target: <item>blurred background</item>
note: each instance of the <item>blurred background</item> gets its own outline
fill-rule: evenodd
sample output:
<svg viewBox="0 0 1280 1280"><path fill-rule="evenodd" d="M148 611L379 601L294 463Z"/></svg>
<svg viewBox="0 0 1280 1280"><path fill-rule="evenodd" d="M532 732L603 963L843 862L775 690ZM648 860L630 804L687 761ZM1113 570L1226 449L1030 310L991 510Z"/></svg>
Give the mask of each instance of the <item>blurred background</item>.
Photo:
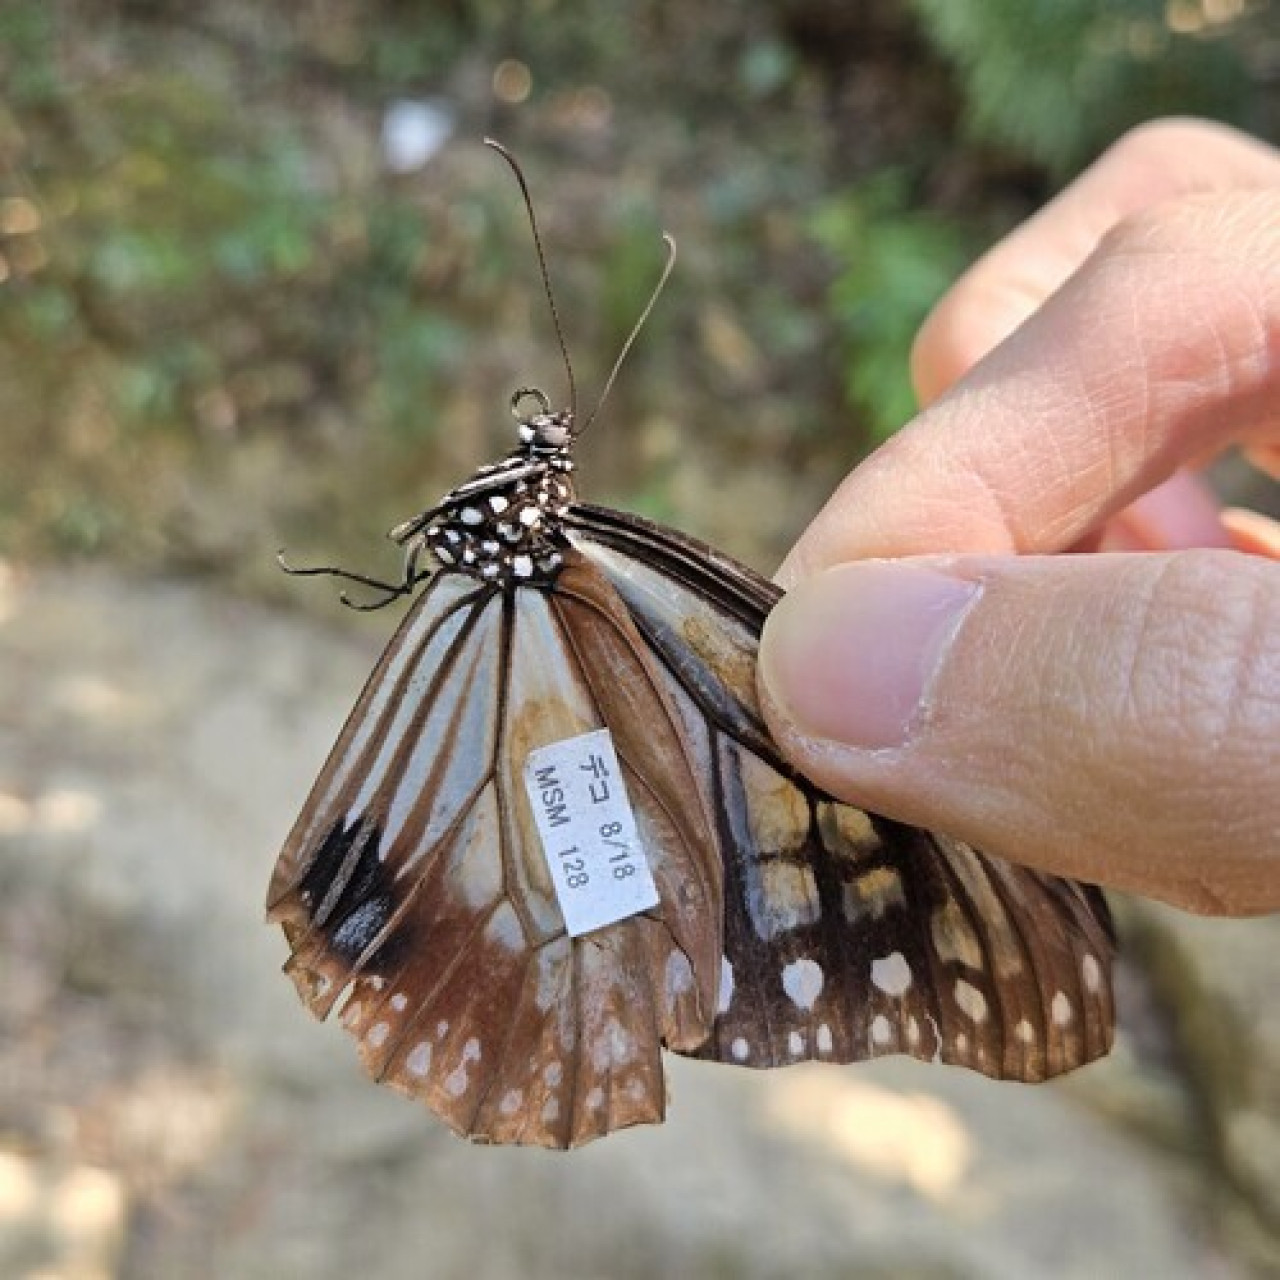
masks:
<svg viewBox="0 0 1280 1280"><path fill-rule="evenodd" d="M581 459L587 496L677 524L767 571L847 468L912 414L906 358L914 328L960 269L1130 126L1169 112L1209 115L1273 140L1280 134L1280 21L1270 0L767 0L604 5L575 0L307 0L271 7L235 0L4 0L0 5L0 1277L257 1277L776 1276L1280 1275L1280 924L1206 922L1123 902L1122 1035L1114 1057L1058 1087L1016 1088L905 1063L754 1074L676 1063L670 1122L569 1156L468 1149L421 1111L366 1084L340 1031L312 1025L277 972L284 945L259 924L271 861L392 618L340 616L328 588L283 581L273 551L394 574L383 532L511 445L510 390L531 381L561 399L562 375L517 187L480 138L494 134L522 158L538 206L579 382L588 405L661 270L663 228L677 236L681 261Z"/></svg>

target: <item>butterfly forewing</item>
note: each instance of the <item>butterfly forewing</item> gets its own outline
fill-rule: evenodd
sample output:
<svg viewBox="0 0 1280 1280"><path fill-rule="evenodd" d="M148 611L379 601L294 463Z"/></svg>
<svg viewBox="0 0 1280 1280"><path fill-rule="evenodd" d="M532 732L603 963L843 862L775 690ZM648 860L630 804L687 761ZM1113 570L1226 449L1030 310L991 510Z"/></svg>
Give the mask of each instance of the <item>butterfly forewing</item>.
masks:
<svg viewBox="0 0 1280 1280"><path fill-rule="evenodd" d="M717 832L726 854L724 957L717 1023L698 1055L765 1068L813 1058L845 1062L894 1053L967 1066L1001 1079L1040 1080L1089 1062L1110 1048L1113 1019L1110 978L1113 944L1106 906L1096 891L988 859L959 842L865 814L822 795L784 764L764 729L755 688L755 646L777 588L691 539L620 514L580 505L568 517L571 540L614 584L661 665L713 796Z"/></svg>
<svg viewBox="0 0 1280 1280"><path fill-rule="evenodd" d="M287 967L313 1010L324 1017L347 992L341 1015L372 1075L423 1099L457 1131L479 1139L566 1147L631 1124L661 1120L665 1106L660 1047L694 1050L711 1030L721 950L722 862L691 755L658 667L614 591L597 571L570 551L552 592L540 586L486 589L465 574L440 574L411 611L365 689L282 854L271 889L270 912L284 927L294 953ZM608 727L661 900L660 907L578 939L567 936L521 774L531 750Z"/></svg>

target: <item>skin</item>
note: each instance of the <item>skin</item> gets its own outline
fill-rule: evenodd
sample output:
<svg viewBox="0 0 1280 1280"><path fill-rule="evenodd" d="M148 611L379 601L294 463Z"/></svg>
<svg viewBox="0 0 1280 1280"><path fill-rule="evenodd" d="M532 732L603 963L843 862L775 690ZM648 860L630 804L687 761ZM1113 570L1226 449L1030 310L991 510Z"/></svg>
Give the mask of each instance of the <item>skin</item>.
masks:
<svg viewBox="0 0 1280 1280"><path fill-rule="evenodd" d="M835 795L907 822L945 830L1006 859L1164 900L1196 912L1243 915L1280 909L1280 526L1256 513L1220 511L1195 469L1231 448L1280 478L1280 153L1227 128L1189 119L1150 123L1126 135L1064 192L980 259L943 298L918 335L911 365L923 412L843 483L793 549L778 577L791 591L767 623L761 647L761 688L771 726L794 763Z"/></svg>

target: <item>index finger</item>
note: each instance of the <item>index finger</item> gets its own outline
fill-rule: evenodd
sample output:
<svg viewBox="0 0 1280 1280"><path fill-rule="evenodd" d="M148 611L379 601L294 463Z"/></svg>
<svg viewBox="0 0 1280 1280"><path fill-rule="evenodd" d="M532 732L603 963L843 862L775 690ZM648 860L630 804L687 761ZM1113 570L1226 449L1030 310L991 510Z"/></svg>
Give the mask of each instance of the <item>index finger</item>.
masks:
<svg viewBox="0 0 1280 1280"><path fill-rule="evenodd" d="M786 582L849 559L950 551L1049 552L1063 549L1186 464L1208 457L1232 442L1257 444L1280 437L1280 184L1269 190L1187 198L1147 210L1121 223L1051 297L965 377L848 477L790 554L779 575Z"/></svg>
<svg viewBox="0 0 1280 1280"><path fill-rule="evenodd" d="M1124 219L1151 206L1185 195L1272 186L1280 182L1280 152L1229 127L1202 120L1164 119L1132 129L1044 207L999 242L968 269L935 306L918 333L911 355L912 375L920 405L928 405L1019 326L1089 258L1107 232Z"/></svg>

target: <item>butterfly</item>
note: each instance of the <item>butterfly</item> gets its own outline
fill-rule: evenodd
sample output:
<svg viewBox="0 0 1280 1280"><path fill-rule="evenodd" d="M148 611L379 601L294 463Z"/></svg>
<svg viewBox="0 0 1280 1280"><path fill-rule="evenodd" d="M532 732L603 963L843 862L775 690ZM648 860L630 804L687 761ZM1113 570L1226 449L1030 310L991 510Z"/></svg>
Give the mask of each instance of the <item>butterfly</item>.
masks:
<svg viewBox="0 0 1280 1280"><path fill-rule="evenodd" d="M797 773L780 754L762 718L755 680L758 635L780 589L713 547L639 517L579 502L574 481L575 412L526 387L511 398L519 443L390 535L405 549L404 581L394 584L331 568L291 570L338 575L385 592L378 602L418 594L367 683L282 850L268 890L268 918L282 926L292 954L285 967L310 1011L322 1019L337 1011L371 1077L424 1102L455 1131L477 1141L570 1148L634 1124L661 1122L666 1105L662 1051L761 1069L814 1060L843 1064L895 1053L970 1068L1001 1080L1042 1081L1106 1055L1112 1043L1114 931L1099 889L1000 862L948 836L899 824L836 801ZM562 353L565 348L525 179L509 153L492 143L513 167L525 199Z"/></svg>

